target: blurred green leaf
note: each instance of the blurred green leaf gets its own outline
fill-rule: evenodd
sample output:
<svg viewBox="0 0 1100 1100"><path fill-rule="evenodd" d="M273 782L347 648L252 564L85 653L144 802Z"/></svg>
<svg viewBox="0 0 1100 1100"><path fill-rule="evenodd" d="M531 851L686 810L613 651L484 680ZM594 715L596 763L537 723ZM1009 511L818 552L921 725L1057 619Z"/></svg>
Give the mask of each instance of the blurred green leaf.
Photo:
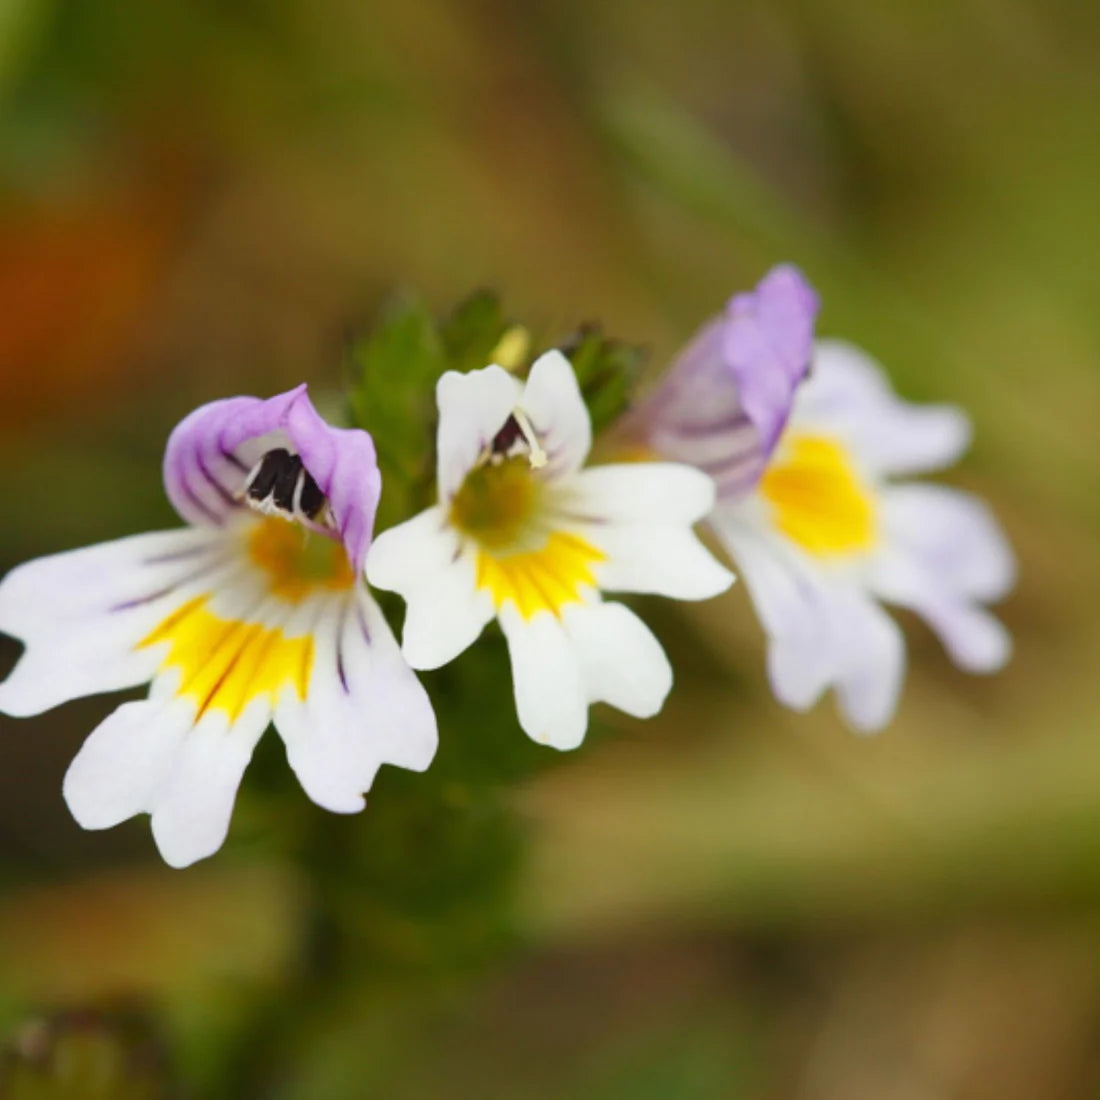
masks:
<svg viewBox="0 0 1100 1100"><path fill-rule="evenodd" d="M415 514L425 505L432 480L434 455L435 383L449 364L434 318L420 297L404 292L390 299L370 333L353 344L350 353L351 379L349 395L352 423L371 431L384 481L377 526L380 531Z"/></svg>
<svg viewBox="0 0 1100 1100"><path fill-rule="evenodd" d="M509 327L497 295L490 291L483 290L474 293L459 304L440 327L440 334L451 369L463 372L481 368L493 361L493 353Z"/></svg>
<svg viewBox="0 0 1100 1100"><path fill-rule="evenodd" d="M605 337L598 325L590 324L583 327L561 345L561 350L571 361L592 420L593 432L597 434L611 424L625 411L632 393L638 382L646 360L644 349Z"/></svg>
<svg viewBox="0 0 1100 1100"><path fill-rule="evenodd" d="M45 31L55 4L54 0L0 0L0 105L2 105L5 91L13 83L33 57L37 37Z"/></svg>

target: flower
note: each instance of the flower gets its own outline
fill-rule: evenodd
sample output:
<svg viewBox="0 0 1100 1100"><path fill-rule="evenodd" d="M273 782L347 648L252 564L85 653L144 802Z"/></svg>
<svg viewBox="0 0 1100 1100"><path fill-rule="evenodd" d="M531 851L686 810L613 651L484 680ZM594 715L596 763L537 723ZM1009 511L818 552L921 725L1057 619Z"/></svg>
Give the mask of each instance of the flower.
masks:
<svg viewBox="0 0 1100 1100"><path fill-rule="evenodd" d="M367 432L332 428L318 416L303 386L268 400L242 396L213 402L192 412L170 435L163 465L167 494L188 527L140 535L32 561L13 570L0 584L0 629L24 640L27 650L0 689L0 709L16 717L37 714L71 698L152 683L148 699L122 704L91 733L64 776L64 796L76 820L87 829L107 828L142 812L151 813L153 836L166 862L182 867L215 852L225 839L237 788L256 742L272 719L285 743L288 759L310 799L336 813L358 811L381 763L423 770L433 758L437 739L434 714L425 691L409 668L362 577L381 485L372 442Z"/></svg>
<svg viewBox="0 0 1100 1100"><path fill-rule="evenodd" d="M368 557L367 574L373 586L398 591L407 603L402 650L413 668L432 669L447 663L472 644L495 616L508 643L519 723L532 739L564 750L578 745L586 733L588 704L602 700L636 717L657 713L671 686L672 674L664 652L648 628L626 606L601 600L601 590L656 593L683 599L705 599L725 589L733 579L693 535L691 525L710 511L715 497L711 480L683 464L647 463L582 468L591 445L591 423L570 363L556 350L535 361L525 385L497 364L463 374L448 371L438 382L438 504L377 538Z"/></svg>
<svg viewBox="0 0 1100 1100"><path fill-rule="evenodd" d="M951 465L967 448L971 434L967 417L955 407L910 405L893 394L878 364L847 343L812 340L818 299L797 269L786 265L770 272L753 292L733 297L723 317L709 323L675 362L659 389L632 414L625 427L664 457L693 464L713 475L719 498L708 523L743 575L768 637L768 672L775 695L789 707L806 710L832 685L844 716L854 728L870 732L888 723L896 707L905 661L903 635L880 601L914 610L936 632L957 665L971 672L995 672L1009 659L1010 639L1004 628L982 605L1005 596L1014 583L1014 557L989 510L974 496L953 488L893 480Z"/></svg>

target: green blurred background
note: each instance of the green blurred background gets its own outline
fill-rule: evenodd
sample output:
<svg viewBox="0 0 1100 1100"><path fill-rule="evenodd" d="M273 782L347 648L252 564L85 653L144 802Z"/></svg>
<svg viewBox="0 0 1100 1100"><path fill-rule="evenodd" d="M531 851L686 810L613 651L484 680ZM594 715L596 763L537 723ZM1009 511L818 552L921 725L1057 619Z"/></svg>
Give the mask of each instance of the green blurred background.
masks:
<svg viewBox="0 0 1100 1100"><path fill-rule="evenodd" d="M249 772L226 850L183 874L159 865L144 820L104 834L82 834L62 806L60 776L85 734L115 701L76 702L36 721L0 720L0 1022L14 1060L65 1043L62 1061L0 1096L576 1099L590 1100L1072 1098L1100 1096L1100 275L1100 7L1073 1L680 0L674 5L565 0L510 5L490 0L169 0L124 6L93 0L0 0L0 564L174 522L159 481L166 432L194 404L233 392L273 393L304 378L337 403L346 343L394 286L414 287L441 312L479 285L499 289L513 316L560 333L589 318L649 348L658 367L710 312L780 259L799 262L824 295L821 331L856 340L887 364L905 396L964 403L977 425L974 452L949 479L991 499L1021 556L1021 586L1002 610L1018 642L1013 665L991 681L957 674L923 627L906 619L913 663L897 722L872 741L845 732L827 703L806 718L786 713L767 695L760 634L742 589L698 608L644 607L671 651L679 682L662 717L643 725L607 716L616 732L502 794L490 829L456 787L446 810L473 841L496 836L499 875L435 842L430 872L387 867L348 864L332 901L288 838L303 829L340 851L381 844L413 786L384 773L362 818L330 820L281 785L277 745ZM333 955L326 911L361 914L357 951Z"/></svg>

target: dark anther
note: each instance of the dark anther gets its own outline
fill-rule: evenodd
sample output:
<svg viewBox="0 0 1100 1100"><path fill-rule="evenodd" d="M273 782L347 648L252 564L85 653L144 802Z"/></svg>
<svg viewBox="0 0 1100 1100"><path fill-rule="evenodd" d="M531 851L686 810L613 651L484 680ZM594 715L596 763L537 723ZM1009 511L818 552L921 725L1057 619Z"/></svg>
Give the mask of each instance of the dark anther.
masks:
<svg viewBox="0 0 1100 1100"><path fill-rule="evenodd" d="M315 519L324 507L325 503L325 496L315 481L307 472L303 470L304 480L301 492L299 504L300 511L309 518Z"/></svg>
<svg viewBox="0 0 1100 1100"><path fill-rule="evenodd" d="M325 496L311 475L304 468L301 457L277 447L264 455L246 484L245 494L263 512L277 511L292 516L301 516L312 520L319 516L325 505Z"/></svg>
<svg viewBox="0 0 1100 1100"><path fill-rule="evenodd" d="M300 457L296 455L290 455L283 451L284 456L277 474L272 492L273 501L276 507L284 511L293 512L295 492L302 469L302 463Z"/></svg>
<svg viewBox="0 0 1100 1100"><path fill-rule="evenodd" d="M493 455L509 455L517 442L525 442L524 434L515 416L511 414L493 439L490 450Z"/></svg>
<svg viewBox="0 0 1100 1100"><path fill-rule="evenodd" d="M276 449L265 454L258 468L247 485L247 496L256 501L263 501L272 494L279 473L285 463L291 460L291 455L284 449Z"/></svg>

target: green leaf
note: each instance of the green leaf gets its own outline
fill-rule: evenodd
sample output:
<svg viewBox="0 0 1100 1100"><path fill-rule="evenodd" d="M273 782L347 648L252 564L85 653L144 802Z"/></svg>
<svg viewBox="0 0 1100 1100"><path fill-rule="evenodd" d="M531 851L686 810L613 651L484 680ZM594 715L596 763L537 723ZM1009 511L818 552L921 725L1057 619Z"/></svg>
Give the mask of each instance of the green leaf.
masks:
<svg viewBox="0 0 1100 1100"><path fill-rule="evenodd" d="M588 324L583 326L560 346L573 365L583 397L591 415L593 432L597 434L611 424L626 410L631 396L638 383L646 357L645 349L606 337L597 324Z"/></svg>
<svg viewBox="0 0 1100 1100"><path fill-rule="evenodd" d="M384 484L377 527L380 531L417 513L430 502L436 416L435 383L450 365L434 318L420 298L404 292L388 300L371 332L353 343L349 353L351 380L349 395L352 423L371 432L376 447Z"/></svg>
<svg viewBox="0 0 1100 1100"><path fill-rule="evenodd" d="M491 291L483 290L474 293L460 303L440 328L440 335L451 369L464 372L484 367L494 360L493 354L509 327L497 295Z"/></svg>
<svg viewBox="0 0 1100 1100"><path fill-rule="evenodd" d="M56 5L55 0L0 0L0 102L5 93L16 81L33 61L49 29Z"/></svg>

